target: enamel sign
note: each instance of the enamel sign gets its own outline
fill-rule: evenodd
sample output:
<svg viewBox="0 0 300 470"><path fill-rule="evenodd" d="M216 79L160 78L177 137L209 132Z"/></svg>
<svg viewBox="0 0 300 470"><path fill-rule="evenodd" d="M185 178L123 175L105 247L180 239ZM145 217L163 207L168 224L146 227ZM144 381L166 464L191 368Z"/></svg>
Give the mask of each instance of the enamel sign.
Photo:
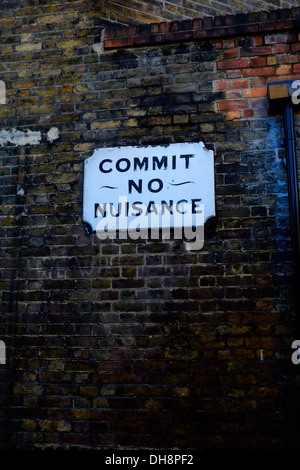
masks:
<svg viewBox="0 0 300 470"><path fill-rule="evenodd" d="M85 161L84 170L84 184L83 221L89 225L92 231L102 232L125 231L129 234L138 229L149 229L180 228L203 225L208 218L215 215L214 166L214 156L212 151L205 149L203 143L181 143L163 146L104 148L95 150L93 155Z"/></svg>

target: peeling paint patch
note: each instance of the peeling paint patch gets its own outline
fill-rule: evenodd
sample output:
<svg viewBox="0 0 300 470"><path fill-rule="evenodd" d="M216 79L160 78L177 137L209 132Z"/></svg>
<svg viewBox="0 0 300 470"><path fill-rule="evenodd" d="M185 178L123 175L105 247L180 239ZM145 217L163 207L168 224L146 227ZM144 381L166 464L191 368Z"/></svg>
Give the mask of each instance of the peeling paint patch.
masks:
<svg viewBox="0 0 300 470"><path fill-rule="evenodd" d="M92 49L99 55L103 54L104 52L104 42L105 34L105 30L104 28L101 32L101 34L100 43L99 43L92 45Z"/></svg>
<svg viewBox="0 0 300 470"><path fill-rule="evenodd" d="M33 145L37 145L41 143L42 139L42 135L41 131L32 131L28 129L24 131L18 130L14 128L10 130L0 130L0 146L4 146L8 144L13 144L17 146ZM59 131L57 127L53 127L47 132L46 136L47 140L51 143L55 140L59 138Z"/></svg>
<svg viewBox="0 0 300 470"><path fill-rule="evenodd" d="M104 48L103 43L97 43L99 44L94 44L92 47L93 50L99 55L103 53L104 52Z"/></svg>
<svg viewBox="0 0 300 470"><path fill-rule="evenodd" d="M25 194L25 192L22 186L21 185L17 185L17 195L22 196L26 195Z"/></svg>
<svg viewBox="0 0 300 470"><path fill-rule="evenodd" d="M54 127L52 127L47 133L47 140L51 143L55 140L59 138L59 132L58 128Z"/></svg>
<svg viewBox="0 0 300 470"><path fill-rule="evenodd" d="M40 143L42 138L42 135L40 131L33 131L29 130L23 131L19 131L14 128L11 130L0 130L0 146L4 146L8 144L8 143L13 144L17 146L30 145L36 145Z"/></svg>

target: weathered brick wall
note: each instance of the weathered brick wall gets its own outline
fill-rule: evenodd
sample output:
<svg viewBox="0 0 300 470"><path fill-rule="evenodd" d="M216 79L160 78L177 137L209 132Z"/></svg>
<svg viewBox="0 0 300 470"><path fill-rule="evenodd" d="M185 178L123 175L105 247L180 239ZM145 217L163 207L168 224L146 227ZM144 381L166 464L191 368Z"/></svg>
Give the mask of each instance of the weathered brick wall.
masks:
<svg viewBox="0 0 300 470"><path fill-rule="evenodd" d="M201 0L167 0L145 0L141 1L131 0L118 0L114 1L106 1L101 3L101 16L109 21L121 23L127 25L137 23L150 23L164 21L181 20L209 16L244 13L265 10L271 10L283 8L290 8L298 5L298 0L261 0L235 1Z"/></svg>
<svg viewBox="0 0 300 470"><path fill-rule="evenodd" d="M1 206L1 297L0 338L7 344L7 364L0 366L1 399L0 404L1 448L82 448L275 449L298 448L299 404L298 366L291 363L291 343L296 337L293 299L286 170L283 165L284 149L282 112L271 109L265 90L268 81L299 77L299 35L296 23L300 10L220 18L130 28L106 29L106 36L100 35L103 26L90 2L48 2L32 7L28 1L24 8L17 8L18 2L3 4L9 13L2 16L0 79L7 84L7 103L0 108ZM206 224L204 249L187 253L181 241L103 241L85 231L82 221L83 162L96 148L129 145L150 145L202 141L215 152L216 216ZM300 120L296 111L295 126L299 136Z"/></svg>

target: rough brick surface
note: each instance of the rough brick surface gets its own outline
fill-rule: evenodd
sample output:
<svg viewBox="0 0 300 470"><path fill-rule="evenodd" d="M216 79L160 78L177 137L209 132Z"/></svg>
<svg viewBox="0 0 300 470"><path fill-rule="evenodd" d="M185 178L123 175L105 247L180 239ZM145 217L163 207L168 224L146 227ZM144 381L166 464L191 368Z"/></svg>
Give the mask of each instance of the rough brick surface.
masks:
<svg viewBox="0 0 300 470"><path fill-rule="evenodd" d="M165 21L183 20L193 18L198 18L210 16L231 15L266 10L273 10L283 8L289 8L298 6L298 0L255 0L235 2L229 2L214 0L154 0L144 0L142 1L130 0L103 1L100 8L100 16L108 21L121 23L126 25L140 23L153 23Z"/></svg>
<svg viewBox="0 0 300 470"><path fill-rule="evenodd" d="M107 30L107 40L119 39L118 47L103 49L99 11L90 2L50 1L38 2L2 2L0 79L6 83L7 103L0 105L1 218L0 275L1 294L0 337L7 345L7 363L0 366L0 447L14 449L64 448L97 449L299 449L299 385L297 365L291 362L291 342L296 338L286 171L282 160L285 155L282 112L271 108L266 93L267 82L298 77L299 40L293 22L299 13L297 9L269 14L265 12L252 16L252 23L243 18L220 18L133 27ZM216 216L205 224L205 245L201 251L187 252L182 241L101 240L85 231L82 221L82 201L83 163L98 147L132 145L152 145L202 141L215 153ZM127 38L139 37L143 44L123 44ZM300 115L295 111L295 130L299 137ZM246 23L257 25L257 32L244 29ZM150 34L162 35L155 45ZM185 31L194 31L195 38L185 36ZM227 24L235 28L227 35Z"/></svg>

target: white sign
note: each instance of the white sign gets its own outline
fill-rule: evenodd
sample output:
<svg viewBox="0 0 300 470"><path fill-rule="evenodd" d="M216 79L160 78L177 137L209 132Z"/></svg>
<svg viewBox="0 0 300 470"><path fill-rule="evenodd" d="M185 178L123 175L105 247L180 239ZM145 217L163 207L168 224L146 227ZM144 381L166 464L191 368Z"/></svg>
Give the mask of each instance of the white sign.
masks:
<svg viewBox="0 0 300 470"><path fill-rule="evenodd" d="M208 218L215 215L214 168L214 156L212 151L205 149L203 143L181 143L164 146L104 148L95 150L94 154L84 162L84 184L83 221L89 225L94 232L105 226L107 231L112 230L126 231L137 227L137 219L141 228L164 228L168 226L172 228L199 225L203 225Z"/></svg>

